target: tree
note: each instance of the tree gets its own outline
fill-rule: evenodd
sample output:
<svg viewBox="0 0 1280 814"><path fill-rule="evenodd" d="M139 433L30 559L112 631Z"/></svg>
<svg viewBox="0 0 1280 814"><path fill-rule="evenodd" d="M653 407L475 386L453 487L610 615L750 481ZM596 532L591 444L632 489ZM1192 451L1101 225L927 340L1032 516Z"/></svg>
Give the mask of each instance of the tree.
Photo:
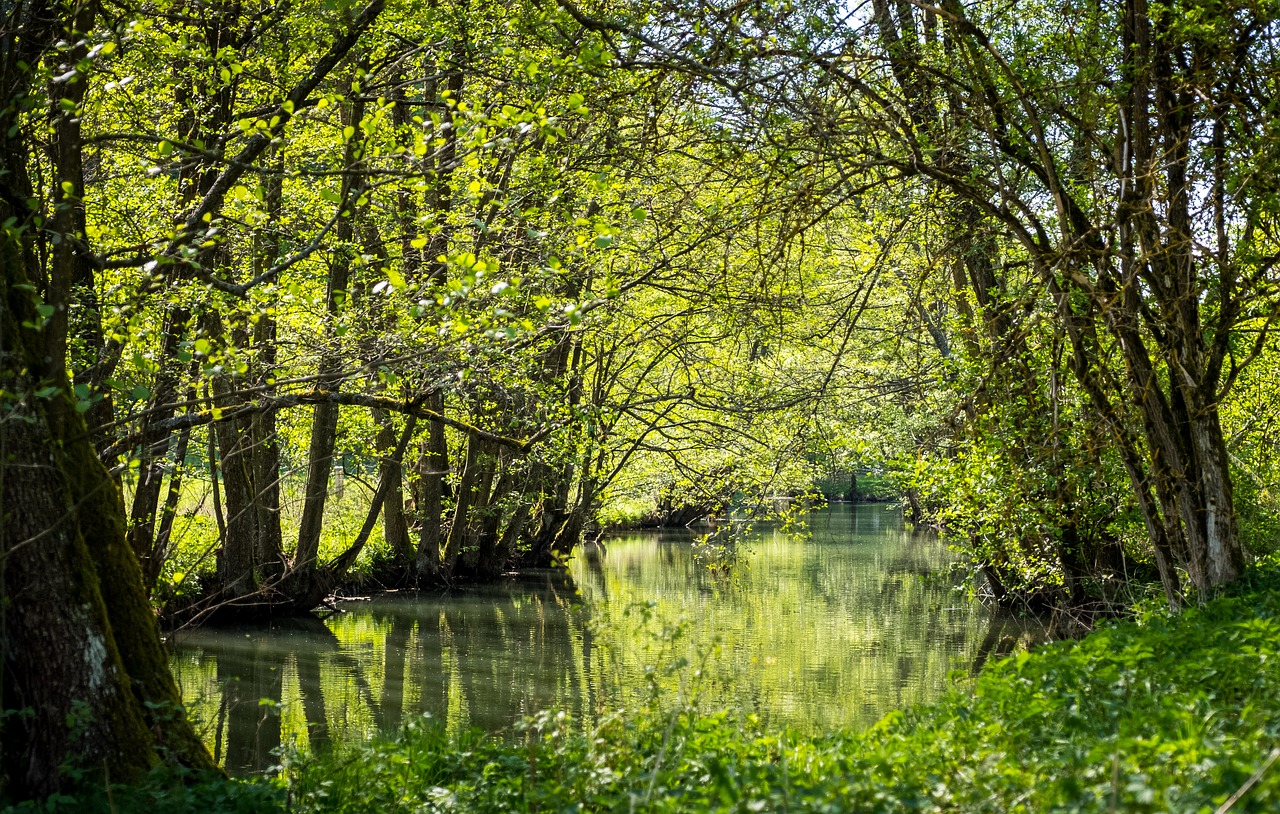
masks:
<svg viewBox="0 0 1280 814"><path fill-rule="evenodd" d="M728 91L742 117L764 123L797 156L798 172L849 204L882 192L901 197L937 189L938 218L963 263L1029 268L1070 351L1066 360L1092 415L1122 462L1171 603L1181 596L1177 568L1185 569L1193 586L1205 593L1238 577L1244 562L1218 406L1262 347L1277 314L1275 193L1269 184L1280 148L1272 130L1277 71L1275 10L1267 3L1234 3L1226 6L1128 0L1082 8L1071 6L876 2L864 13L818 2L788 14L715 5L654 11L646 30L632 32L654 58L665 59ZM998 299L989 306L978 297L987 319L1000 318ZM624 24L596 21L601 31L628 31Z"/></svg>
<svg viewBox="0 0 1280 814"><path fill-rule="evenodd" d="M3 717L0 721L3 792L17 797L46 795L73 782L65 767L105 773L112 781L136 781L151 767L164 761L209 770L213 764L183 715L146 593L137 557L128 544L124 508L118 484L99 461L83 416L94 406L89 383L72 383L67 371L69 316L83 305L87 274L106 263L88 248L82 207L85 187L79 119L95 62L115 50L116 39L95 33L97 4L32 3L10 9L0 80L4 107L0 111L0 205L2 282L0 286L0 518L0 572ZM147 291L168 275L196 269L190 262L207 242L209 224L232 186L265 151L278 131L382 10L378 0L347 18L308 74L276 102L266 130L248 134L237 153L180 219L174 234L147 266L138 291ZM47 187L36 172L47 139L52 137L54 173Z"/></svg>

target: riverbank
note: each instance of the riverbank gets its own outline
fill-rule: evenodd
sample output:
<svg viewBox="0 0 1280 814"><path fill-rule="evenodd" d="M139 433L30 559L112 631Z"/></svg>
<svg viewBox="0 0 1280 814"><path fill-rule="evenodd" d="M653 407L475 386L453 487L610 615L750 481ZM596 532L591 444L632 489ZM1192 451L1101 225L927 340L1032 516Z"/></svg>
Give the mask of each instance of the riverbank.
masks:
<svg viewBox="0 0 1280 814"><path fill-rule="evenodd" d="M590 736L578 733L567 719L550 714L527 724L507 740L471 735L449 737L427 719L410 722L398 737L319 756L285 756L283 778L272 783L223 781L187 787L158 781L153 787L93 795L101 810L350 812L381 811L931 811L1214 811L1243 789L1231 812L1270 811L1280 807L1280 767L1273 767L1280 736L1280 566L1255 569L1228 595L1172 618L1156 609L1101 629L1078 641L1057 643L986 666L976 680L963 679L936 703L891 714L865 732L808 737L765 731L751 717L661 701L607 719Z"/></svg>

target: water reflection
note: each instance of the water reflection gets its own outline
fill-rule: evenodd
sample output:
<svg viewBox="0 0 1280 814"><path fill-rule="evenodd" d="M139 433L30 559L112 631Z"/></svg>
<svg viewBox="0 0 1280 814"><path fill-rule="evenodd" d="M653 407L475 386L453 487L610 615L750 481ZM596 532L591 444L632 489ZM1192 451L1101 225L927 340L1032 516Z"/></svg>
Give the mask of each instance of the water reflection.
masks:
<svg viewBox="0 0 1280 814"><path fill-rule="evenodd" d="M275 762L274 750L287 741L305 748L396 729L408 715L431 713L452 729L472 726L500 732L525 714L563 708L585 726L606 711L650 698L661 704L695 696L709 706L735 705L755 712L768 722L806 730L870 724L894 707L930 700L947 685L947 673L1001 653L1022 632L1018 621L1000 617L989 627L987 610L954 585L949 555L934 539L907 533L895 513L872 505L834 508L812 515L812 536L803 540L770 530L749 535L732 576L716 575L694 560L691 532L633 533L606 540L607 550L575 561L569 571L532 573L487 590L444 597L385 596L344 606L342 614L267 627L204 629L182 635L173 642L175 674L211 748L232 772L263 770ZM668 672L662 668L682 663L691 667Z"/></svg>

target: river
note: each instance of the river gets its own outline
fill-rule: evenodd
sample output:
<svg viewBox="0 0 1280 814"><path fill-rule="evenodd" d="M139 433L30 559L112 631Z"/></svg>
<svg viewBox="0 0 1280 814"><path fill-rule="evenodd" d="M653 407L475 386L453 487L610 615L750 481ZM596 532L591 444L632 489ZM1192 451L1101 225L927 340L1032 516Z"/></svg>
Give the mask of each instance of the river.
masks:
<svg viewBox="0 0 1280 814"><path fill-rule="evenodd" d="M170 642L172 665L193 718L217 759L236 775L270 768L282 743L307 749L397 729L410 716L430 714L451 728L476 727L503 733L522 717L544 710L564 710L581 727L629 705L697 702L711 709L732 705L758 715L765 724L809 731L869 725L892 709L929 700L946 688L950 670L967 670L1001 642L990 634L987 609L971 595L951 555L935 538L905 530L898 511L880 504L836 505L809 515L809 535L763 529L744 534L731 568L710 568L694 547L694 531L630 532L613 536L601 556L575 558L568 571L525 574L496 586L443 596L391 594L345 603L328 617L251 627L210 627L176 634Z"/></svg>

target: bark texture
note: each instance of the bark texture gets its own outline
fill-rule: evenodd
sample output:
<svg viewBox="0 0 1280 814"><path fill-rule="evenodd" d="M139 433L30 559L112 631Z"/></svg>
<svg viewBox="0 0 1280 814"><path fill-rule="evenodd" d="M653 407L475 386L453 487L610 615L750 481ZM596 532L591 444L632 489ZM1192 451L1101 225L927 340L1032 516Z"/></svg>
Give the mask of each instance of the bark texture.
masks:
<svg viewBox="0 0 1280 814"><path fill-rule="evenodd" d="M113 781L134 781L163 758L200 769L213 769L212 761L185 718L147 598L137 557L126 539L124 507L117 484L98 460L84 423L69 398L65 370L46 365L45 338L28 326L40 324L18 244L9 239L0 248L4 269L0 300L0 386L6 394L0 421L0 587L3 709L16 711L0 724L0 791L18 798L41 797L70 787L72 780L59 768L66 765L109 774ZM41 399L43 387L58 387L58 393Z"/></svg>

